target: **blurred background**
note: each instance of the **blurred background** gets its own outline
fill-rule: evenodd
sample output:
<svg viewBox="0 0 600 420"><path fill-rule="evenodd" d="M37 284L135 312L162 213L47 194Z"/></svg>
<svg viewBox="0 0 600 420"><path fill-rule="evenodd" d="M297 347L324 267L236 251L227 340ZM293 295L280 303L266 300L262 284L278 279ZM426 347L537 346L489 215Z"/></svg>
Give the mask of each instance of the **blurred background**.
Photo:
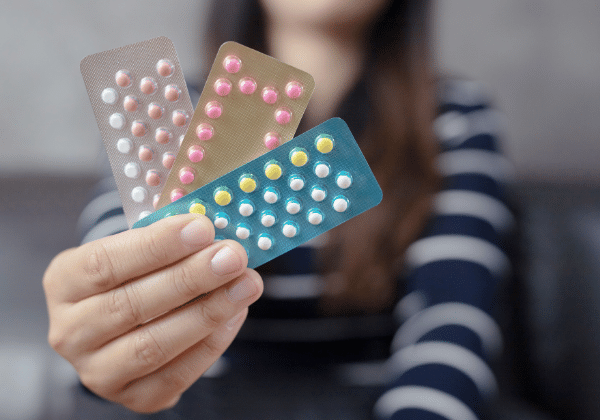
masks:
<svg viewBox="0 0 600 420"><path fill-rule="evenodd" d="M484 81L505 117L504 150L515 167L515 200L522 219L523 279L518 299L523 301L523 318L519 320L529 341L523 349L527 357L514 357L527 378L521 391L533 405L557 418L597 419L600 406L600 233L600 9L597 0L504 0L438 0L435 29L438 64L449 73ZM0 16L2 82L0 86L0 380L0 419L63 419L73 403L69 389L76 380L73 370L50 350L46 342L47 316L41 285L42 273L54 254L77 244L75 229L78 215L86 202L86 192L98 180L101 148L98 130L79 70L79 62L84 56L162 35L172 38L188 81L197 83L201 67L202 37L208 2L184 0L157 1L149 0L82 2L71 0L52 2L26 0L5 5Z"/></svg>

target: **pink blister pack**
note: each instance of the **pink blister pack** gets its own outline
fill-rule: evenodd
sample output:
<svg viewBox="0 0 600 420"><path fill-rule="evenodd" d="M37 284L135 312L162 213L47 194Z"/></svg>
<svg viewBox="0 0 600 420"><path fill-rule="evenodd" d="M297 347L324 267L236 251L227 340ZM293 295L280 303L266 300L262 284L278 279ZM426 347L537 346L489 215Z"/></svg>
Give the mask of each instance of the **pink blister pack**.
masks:
<svg viewBox="0 0 600 420"><path fill-rule="evenodd" d="M157 207L161 208L286 142L293 138L314 89L314 79L310 74L235 42L226 42L220 47L210 71L204 88L177 157L163 189Z"/></svg>
<svg viewBox="0 0 600 420"><path fill-rule="evenodd" d="M157 208L159 198L169 172L173 165L193 113L193 108L177 55L171 40L164 36L87 56L81 61L80 68L122 201L124 212L130 227L137 221L151 213Z"/></svg>

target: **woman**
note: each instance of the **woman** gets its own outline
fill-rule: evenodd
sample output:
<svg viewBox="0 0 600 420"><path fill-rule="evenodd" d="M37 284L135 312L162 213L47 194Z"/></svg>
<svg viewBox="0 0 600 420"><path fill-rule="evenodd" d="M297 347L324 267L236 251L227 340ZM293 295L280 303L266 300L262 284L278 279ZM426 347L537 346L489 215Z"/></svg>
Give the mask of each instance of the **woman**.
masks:
<svg viewBox="0 0 600 420"><path fill-rule="evenodd" d="M186 418L370 418L475 418L485 415L485 401L494 395L497 382L484 360L497 353L501 345L499 330L490 315L496 286L508 268L501 237L512 222L502 194L503 159L496 152L493 115L475 84L437 77L433 70L430 46L430 2L421 0L380 0L359 2L351 0L231 0L215 2L209 27L208 64L223 41L236 40L313 74L317 86L299 133L335 115L346 119L384 191L383 204L256 270L248 270L244 249L233 241L212 242L214 230L209 220L200 216L174 216L143 229L127 231L65 251L52 262L44 279L50 316L49 342L77 368L82 382L92 392L140 413L175 408L162 414ZM219 359L207 376L218 377L198 379ZM106 213L94 219L107 221Z"/></svg>

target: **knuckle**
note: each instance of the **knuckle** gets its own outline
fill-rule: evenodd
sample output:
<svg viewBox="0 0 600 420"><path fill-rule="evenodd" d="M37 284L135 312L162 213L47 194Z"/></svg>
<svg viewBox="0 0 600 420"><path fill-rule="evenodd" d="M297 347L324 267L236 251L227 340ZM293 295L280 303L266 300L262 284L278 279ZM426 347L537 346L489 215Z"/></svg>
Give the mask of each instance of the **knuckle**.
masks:
<svg viewBox="0 0 600 420"><path fill-rule="evenodd" d="M115 270L107 249L101 240L90 244L89 249L87 253L87 257L83 266L83 270L87 281L89 283L96 289L103 290L109 288L113 283L116 275Z"/></svg>
<svg viewBox="0 0 600 420"><path fill-rule="evenodd" d="M105 304L104 311L105 314L112 318L117 318L119 324L124 325L138 325L142 323L143 317L138 305L136 305L132 293L128 291L127 287L123 287L111 291L107 296L107 299L104 300Z"/></svg>
<svg viewBox="0 0 600 420"><path fill-rule="evenodd" d="M174 273L172 279L173 286L178 294L186 298L191 299L197 297L200 293L199 287L197 279L199 271L193 267L189 261L187 261L179 265L178 269Z"/></svg>
<svg viewBox="0 0 600 420"><path fill-rule="evenodd" d="M202 302L196 306L199 313L199 318L204 325L207 329L211 330L215 329L221 325L226 319L221 310L219 310L211 305L206 304L206 302Z"/></svg>
<svg viewBox="0 0 600 420"><path fill-rule="evenodd" d="M53 349L59 354L63 355L67 347L67 340L68 336L61 331L60 331L55 328L50 328L49 330L47 339L50 346Z"/></svg>
<svg viewBox="0 0 600 420"><path fill-rule="evenodd" d="M177 367L173 369L169 369L161 378L161 382L164 384L162 388L165 389L169 389L175 392L182 392L186 390L194 381L195 377L195 373L189 365L185 363L180 363Z"/></svg>
<svg viewBox="0 0 600 420"><path fill-rule="evenodd" d="M133 349L133 354L134 358L143 368L153 370L162 366L167 360L167 356L165 352L161 347L155 337L147 329L134 338Z"/></svg>
<svg viewBox="0 0 600 420"><path fill-rule="evenodd" d="M147 263L153 266L161 263L164 261L168 260L168 252L167 248L163 245L163 241L159 237L157 231L152 231L148 236L144 237L143 242L144 240L143 246L139 247L142 249L143 255Z"/></svg>

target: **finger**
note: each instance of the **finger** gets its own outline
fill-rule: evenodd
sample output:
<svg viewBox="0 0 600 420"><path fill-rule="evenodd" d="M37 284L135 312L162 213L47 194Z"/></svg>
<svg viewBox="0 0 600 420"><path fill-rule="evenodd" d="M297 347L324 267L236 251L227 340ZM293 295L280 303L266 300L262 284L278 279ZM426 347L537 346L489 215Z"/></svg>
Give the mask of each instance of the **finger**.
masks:
<svg viewBox="0 0 600 420"><path fill-rule="evenodd" d="M230 319L227 323L216 330L205 339L195 345L161 368L146 376L129 384L126 388L119 393L119 402L133 410L140 412L152 412L168 408L178 401L181 394L200 378L216 361L231 344L246 319L249 310L245 309Z"/></svg>
<svg viewBox="0 0 600 420"><path fill-rule="evenodd" d="M46 286L54 297L60 301L76 302L82 299L114 288L133 278L146 274L177 261L211 244L214 239L214 227L207 217L196 214L187 214L166 218L144 228L134 229L94 241L66 251L58 256L51 264L50 279L45 279Z"/></svg>
<svg viewBox="0 0 600 420"><path fill-rule="evenodd" d="M199 296L218 288L241 275L247 267L247 252L238 242L224 239L168 267L106 292L87 298L73 306L69 312L66 323L74 325L67 330L78 331L79 336L71 337L74 343L80 343L80 351L88 351L98 348L114 338L156 317L183 305Z"/></svg>
<svg viewBox="0 0 600 420"><path fill-rule="evenodd" d="M259 274L249 269L239 278L216 290L209 296L201 300L192 302L112 341L88 357L82 375L99 379L108 386L107 393L123 387L131 380L145 376L158 369L206 337L258 298L262 292L262 281Z"/></svg>

